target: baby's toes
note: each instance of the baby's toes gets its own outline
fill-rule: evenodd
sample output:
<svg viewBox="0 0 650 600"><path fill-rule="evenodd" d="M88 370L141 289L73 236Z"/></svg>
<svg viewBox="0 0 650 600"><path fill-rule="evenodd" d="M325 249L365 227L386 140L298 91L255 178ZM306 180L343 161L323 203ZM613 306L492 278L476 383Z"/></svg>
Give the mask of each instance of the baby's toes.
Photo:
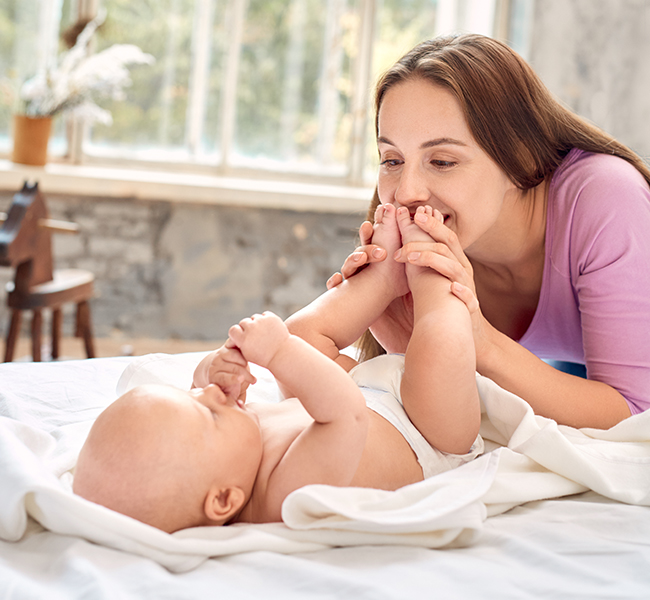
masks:
<svg viewBox="0 0 650 600"><path fill-rule="evenodd" d="M401 207L396 210L396 222L398 225L400 231L403 235L406 230L413 224L410 217L409 210L405 207Z"/></svg>
<svg viewBox="0 0 650 600"><path fill-rule="evenodd" d="M380 203L375 210L374 219L374 224L376 225L381 224L383 220L384 210L384 206Z"/></svg>
<svg viewBox="0 0 650 600"><path fill-rule="evenodd" d="M373 238L373 243L376 243L387 249L387 251L401 247L401 237L398 225L395 219L395 208L391 205L380 205L375 214L375 222Z"/></svg>
<svg viewBox="0 0 650 600"><path fill-rule="evenodd" d="M412 221L409 211L406 208L402 207L397 212L397 221L401 234L403 245L410 242L427 241L432 241L431 236L420 228L417 224ZM418 212L428 212L420 208ZM429 210L429 215L431 215Z"/></svg>

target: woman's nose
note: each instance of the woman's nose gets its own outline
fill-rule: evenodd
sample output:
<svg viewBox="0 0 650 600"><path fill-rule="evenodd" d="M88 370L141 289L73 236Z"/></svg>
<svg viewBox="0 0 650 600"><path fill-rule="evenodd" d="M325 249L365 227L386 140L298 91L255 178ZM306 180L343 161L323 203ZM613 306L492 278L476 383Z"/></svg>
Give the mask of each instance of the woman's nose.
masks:
<svg viewBox="0 0 650 600"><path fill-rule="evenodd" d="M405 166L402 172L394 196L396 205L410 207L424 203L430 198L430 191L428 188L426 180L424 176L416 165Z"/></svg>

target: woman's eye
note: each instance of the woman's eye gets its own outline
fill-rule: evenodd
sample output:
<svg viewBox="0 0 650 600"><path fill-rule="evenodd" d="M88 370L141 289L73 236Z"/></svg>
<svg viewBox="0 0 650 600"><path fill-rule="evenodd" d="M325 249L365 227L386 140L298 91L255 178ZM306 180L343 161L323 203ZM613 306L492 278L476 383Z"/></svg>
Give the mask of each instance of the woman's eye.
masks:
<svg viewBox="0 0 650 600"><path fill-rule="evenodd" d="M431 163L434 166L440 169L447 169L451 168L456 165L456 163L452 161L436 160L432 160Z"/></svg>
<svg viewBox="0 0 650 600"><path fill-rule="evenodd" d="M380 166L391 168L392 167L396 167L400 165L401 161L397 159L387 159L380 162Z"/></svg>

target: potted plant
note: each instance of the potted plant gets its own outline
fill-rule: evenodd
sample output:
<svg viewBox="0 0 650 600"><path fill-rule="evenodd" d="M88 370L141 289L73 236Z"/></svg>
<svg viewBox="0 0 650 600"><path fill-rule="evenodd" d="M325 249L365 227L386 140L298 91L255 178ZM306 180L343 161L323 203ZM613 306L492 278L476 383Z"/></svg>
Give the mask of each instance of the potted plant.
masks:
<svg viewBox="0 0 650 600"><path fill-rule="evenodd" d="M71 48L59 56L59 60L52 66L37 74L22 85L19 95L20 109L14 116L14 144L12 160L18 163L44 166L47 155L47 149L53 116L66 112L81 117L86 123L97 122L110 124L112 120L110 113L97 105L96 100L102 97L109 97L117 100L124 98L124 88L131 84L129 65L154 63L154 58L135 45L127 44L116 44L96 54L89 54L88 49L91 39L105 18L101 14L86 24L73 42Z"/></svg>

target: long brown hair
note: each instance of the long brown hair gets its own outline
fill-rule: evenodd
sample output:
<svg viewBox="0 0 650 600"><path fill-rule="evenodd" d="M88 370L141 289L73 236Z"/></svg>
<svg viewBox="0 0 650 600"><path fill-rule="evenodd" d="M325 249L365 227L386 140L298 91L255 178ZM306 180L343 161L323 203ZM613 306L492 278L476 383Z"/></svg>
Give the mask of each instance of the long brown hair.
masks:
<svg viewBox="0 0 650 600"><path fill-rule="evenodd" d="M572 148L618 156L632 164L650 184L650 169L639 156L611 136L572 112L557 101L528 64L504 43L482 35L466 34L454 36L445 36L422 42L406 54L378 80L375 97L375 123L377 134L379 109L387 91L398 84L418 77L450 91L459 102L472 135L479 145L522 191L531 189L552 175ZM368 331L359 342L362 360L378 354L381 348ZM379 200L376 190L366 218L372 221Z"/></svg>
<svg viewBox="0 0 650 600"><path fill-rule="evenodd" d="M505 44L491 38L474 34L435 38L421 43L405 55L381 77L377 85L375 98L376 120L383 99L387 91L396 84L415 78L422 78L451 92L460 103L470 130L477 143L503 170L520 189L526 190L536 186L554 172L572 148L618 156L631 163L650 184L650 170L639 156L611 136L572 112L557 101L528 64L516 53Z"/></svg>

